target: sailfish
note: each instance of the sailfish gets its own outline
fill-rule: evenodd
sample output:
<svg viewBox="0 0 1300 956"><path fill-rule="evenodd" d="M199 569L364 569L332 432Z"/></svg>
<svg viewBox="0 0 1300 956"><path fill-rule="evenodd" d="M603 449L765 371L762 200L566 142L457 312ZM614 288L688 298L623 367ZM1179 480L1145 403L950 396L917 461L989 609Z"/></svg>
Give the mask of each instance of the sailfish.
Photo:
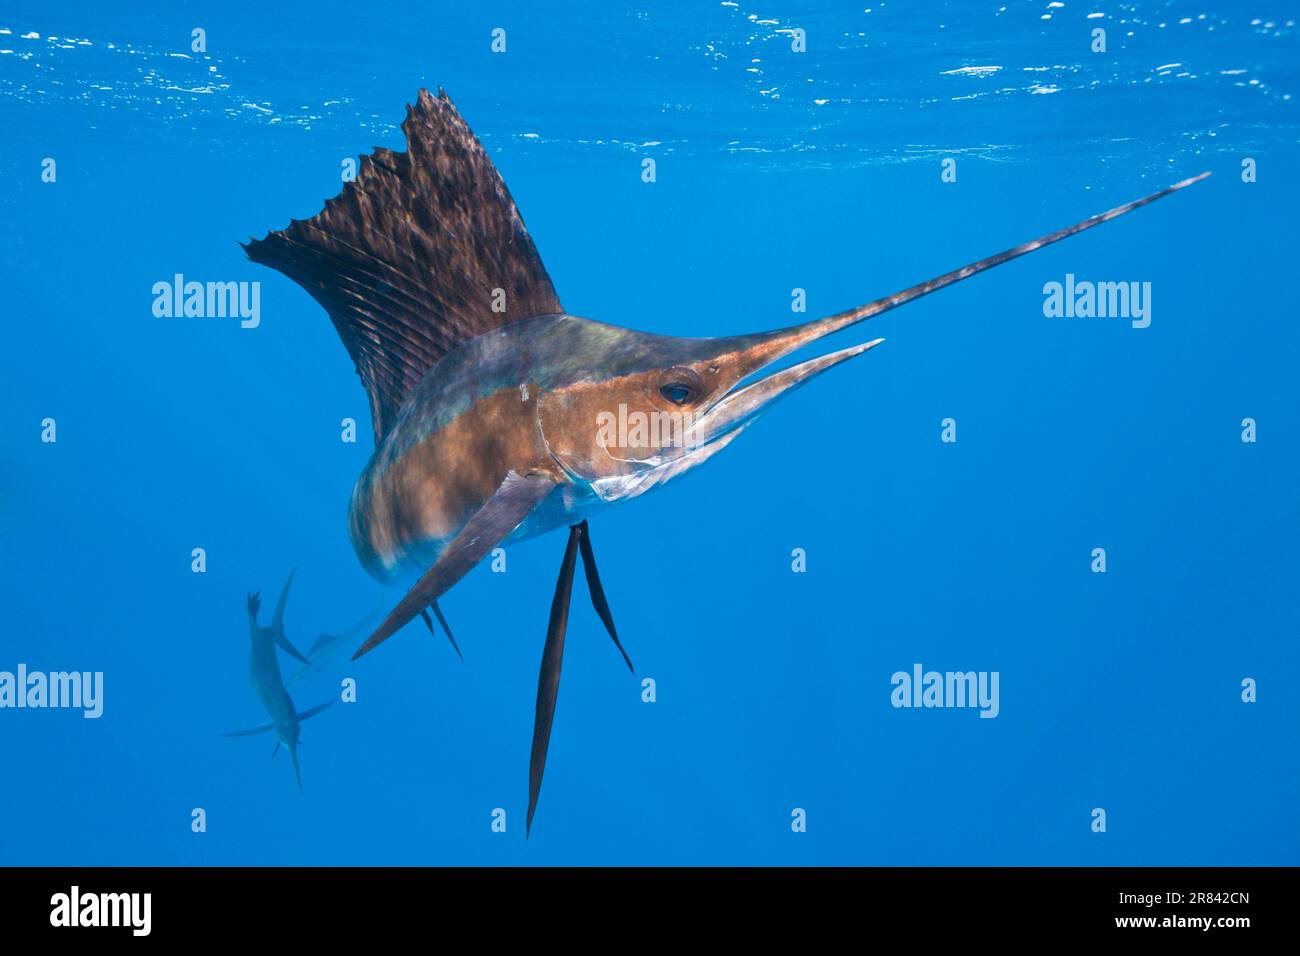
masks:
<svg viewBox="0 0 1300 956"><path fill-rule="evenodd" d="M572 584L579 555L593 605L630 670L599 578L587 520L593 513L661 486L713 457L746 429L762 411L820 374L881 344L879 338L811 358L762 377L756 373L809 344L1003 263L1128 213L1209 176L1208 172L880 299L816 320L773 331L713 338L687 338L640 332L566 313L510 193L484 149L445 92L421 91L404 119L405 153L377 147L320 213L244 245L250 260L275 268L302 286L326 310L356 367L369 399L376 445L351 494L347 528L360 563L379 582L414 584L356 652L358 658L436 606L436 601L500 544L569 528L542 653L530 760L526 834L531 832L556 708ZM610 430L610 415L667 425Z"/></svg>
<svg viewBox="0 0 1300 956"><path fill-rule="evenodd" d="M244 737L274 731L277 739L272 755L273 759L282 744L288 749L298 786L303 788L298 758L301 722L321 712L333 703L334 698L302 712L297 712L293 701L285 687L275 650L278 646L305 665L310 662L292 646L285 635L284 622L286 603L295 572L291 572L277 601L270 627L263 627L257 622L260 609L260 592L250 593L246 599L251 638L249 665L251 683L257 695L271 718L270 722L253 728L222 734L227 737Z"/></svg>

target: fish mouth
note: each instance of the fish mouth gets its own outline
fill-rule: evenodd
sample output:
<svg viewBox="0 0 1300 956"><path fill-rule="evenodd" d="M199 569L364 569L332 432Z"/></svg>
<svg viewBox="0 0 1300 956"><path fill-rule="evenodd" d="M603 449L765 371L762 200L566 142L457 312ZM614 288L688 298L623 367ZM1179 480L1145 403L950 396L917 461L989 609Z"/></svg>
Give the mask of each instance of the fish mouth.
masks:
<svg viewBox="0 0 1300 956"><path fill-rule="evenodd" d="M684 433L688 447L701 448L733 436L774 403L827 370L861 354L884 342L882 337L869 342L849 347L805 361L747 383L739 383L695 417Z"/></svg>
<svg viewBox="0 0 1300 956"><path fill-rule="evenodd" d="M723 449L753 422L758 415L776 401L823 372L880 344L884 339L876 339L803 362L753 381L739 383L708 407L692 416L682 429L682 450L675 454L660 454L633 463L637 466L633 472L595 478L587 483L594 495L608 503L635 497L692 469Z"/></svg>

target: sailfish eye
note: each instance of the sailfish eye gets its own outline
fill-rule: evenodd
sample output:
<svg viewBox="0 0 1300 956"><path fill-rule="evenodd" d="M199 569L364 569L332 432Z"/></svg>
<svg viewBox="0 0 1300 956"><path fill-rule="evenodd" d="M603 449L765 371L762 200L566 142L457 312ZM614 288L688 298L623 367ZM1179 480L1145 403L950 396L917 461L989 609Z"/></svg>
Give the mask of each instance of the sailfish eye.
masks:
<svg viewBox="0 0 1300 956"><path fill-rule="evenodd" d="M660 393L667 399L675 404L682 405L691 397L691 390L690 386L684 383L675 382L661 386Z"/></svg>
<svg viewBox="0 0 1300 956"><path fill-rule="evenodd" d="M695 400L704 390L697 374L692 369L685 367L675 367L665 371L660 377L659 392L664 399L676 405L685 405Z"/></svg>

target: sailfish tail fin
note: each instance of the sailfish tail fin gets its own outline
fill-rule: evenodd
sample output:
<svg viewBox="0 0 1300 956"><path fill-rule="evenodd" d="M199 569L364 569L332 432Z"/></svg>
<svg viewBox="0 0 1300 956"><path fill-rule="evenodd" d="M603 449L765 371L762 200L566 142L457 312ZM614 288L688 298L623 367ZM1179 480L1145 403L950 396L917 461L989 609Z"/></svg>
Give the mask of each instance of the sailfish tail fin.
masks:
<svg viewBox="0 0 1300 956"><path fill-rule="evenodd" d="M435 97L422 88L402 125L407 141L406 153L380 148L362 158L357 176L316 215L244 245L250 259L283 272L310 293L327 310L369 395L376 441L388 431L398 410L427 371L455 345L497 327L539 315L564 311L511 195L482 146L443 90Z"/></svg>

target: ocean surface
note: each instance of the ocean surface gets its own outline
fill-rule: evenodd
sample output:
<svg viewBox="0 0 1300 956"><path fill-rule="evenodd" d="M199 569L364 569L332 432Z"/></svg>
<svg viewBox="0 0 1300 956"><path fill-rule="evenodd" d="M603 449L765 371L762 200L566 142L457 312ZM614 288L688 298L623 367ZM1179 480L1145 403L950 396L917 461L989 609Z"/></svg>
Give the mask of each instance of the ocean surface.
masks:
<svg viewBox="0 0 1300 956"><path fill-rule="evenodd" d="M7 0L0 9L0 247L5 345L0 351L0 670L102 672L102 717L67 709L0 708L0 864L1300 864L1298 513L1300 390L1294 231L1300 212L1300 8L1284 2L1093 2L561 4L54 4ZM265 616L295 566L285 626L300 649L389 609L401 596L367 577L348 542L346 504L372 448L366 395L325 313L300 287L247 259L238 243L315 214L340 188L344 164L378 145L401 150L405 103L443 86L500 168L568 312L646 331L702 337L778 328L875 299L1207 170L1209 181L837 335L826 347L888 341L783 400L715 459L679 481L591 519L603 581L636 677L623 664L577 582L546 778L530 840L523 827L537 673L564 532L509 546L505 574L480 565L442 600L466 660L416 622L358 662L336 665L289 688L300 710L333 698L350 677L357 697L303 723L302 792L269 738L220 736L266 720L249 681L245 593L261 590ZM258 327L231 318L155 317L154 284L185 280L261 283ZM971 707L898 707L894 674L921 671L997 674L997 717ZM1045 316L1045 284L1138 282L1150 320ZM358 442L340 440L343 419L356 419Z"/></svg>

